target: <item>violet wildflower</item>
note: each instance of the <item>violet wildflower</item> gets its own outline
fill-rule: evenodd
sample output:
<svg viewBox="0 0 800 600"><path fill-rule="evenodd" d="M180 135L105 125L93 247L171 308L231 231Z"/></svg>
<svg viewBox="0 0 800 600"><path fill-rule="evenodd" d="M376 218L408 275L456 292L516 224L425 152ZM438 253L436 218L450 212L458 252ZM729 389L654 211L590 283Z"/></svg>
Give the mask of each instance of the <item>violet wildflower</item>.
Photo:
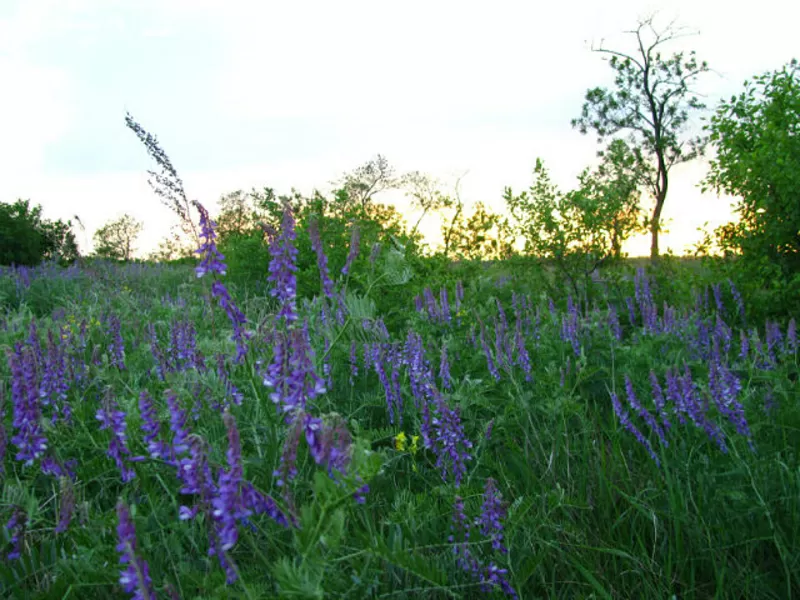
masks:
<svg viewBox="0 0 800 600"><path fill-rule="evenodd" d="M286 516L279 508L273 498L256 489L251 482L245 481L241 487L241 502L247 514L266 514L274 520L278 524L284 527L289 527L289 521Z"/></svg>
<svg viewBox="0 0 800 600"><path fill-rule="evenodd" d="M750 446L754 451L752 436L744 412L744 406L738 401L738 396L742 389L742 385L734 373L717 356L712 360L709 370L709 391L718 409L735 426L738 433L746 437Z"/></svg>
<svg viewBox="0 0 800 600"><path fill-rule="evenodd" d="M472 459L469 452L472 447L472 443L464 433L458 409L451 409L440 394L434 390L434 406L436 413L432 421L434 438L430 441L430 445L437 457L436 465L440 470L442 478L446 481L448 477L452 472L455 487L458 488L466 471L466 462Z"/></svg>
<svg viewBox="0 0 800 600"><path fill-rule="evenodd" d="M609 304L608 307L608 327L615 339L620 340L622 339L622 331L618 316L616 309L613 305Z"/></svg>
<svg viewBox="0 0 800 600"><path fill-rule="evenodd" d="M305 408L308 402L326 392L324 380L317 375L313 362L314 353L311 347L307 321L301 329L296 329L279 336L275 348L275 354L264 378L264 384L275 389L270 396L282 412L290 412L298 408Z"/></svg>
<svg viewBox="0 0 800 600"><path fill-rule="evenodd" d="M486 340L484 323L480 323L480 343L486 359L489 372L498 382L500 379L500 374L495 363L491 350Z"/></svg>
<svg viewBox="0 0 800 600"><path fill-rule="evenodd" d="M746 323L746 318L745 307L743 299L741 294L734 284L732 280L728 279L730 290L739 315L742 323L744 326Z"/></svg>
<svg viewBox="0 0 800 600"><path fill-rule="evenodd" d="M199 212L199 218L201 246L194 252L202 257L200 263L195 269L198 279L208 273L214 273L220 275L225 275L226 271L226 267L224 261L224 256L218 250L216 243L217 236L216 231L217 223L211 220L207 211L199 201L192 202Z"/></svg>
<svg viewBox="0 0 800 600"><path fill-rule="evenodd" d="M447 348L445 344L442 344L439 374L442 387L448 391L452 390L452 384L451 380L450 369L447 352Z"/></svg>
<svg viewBox="0 0 800 600"><path fill-rule="evenodd" d="M237 518L241 516L241 501L240 492L243 476L240 436L234 418L227 410L223 417L227 432L228 448L226 455L228 467L220 472L218 482L217 493L212 500L212 514L219 524L218 533L220 540L221 548L226 551L232 548L238 540L238 531L236 525Z"/></svg>
<svg viewBox="0 0 800 600"><path fill-rule="evenodd" d="M360 238L360 230L358 226L354 224L352 229L349 249L345 264L341 271L343 275L347 276L357 255L358 255ZM370 258L370 262L374 264L378 252L380 248L380 244L375 244L372 249L372 252Z"/></svg>
<svg viewBox="0 0 800 600"><path fill-rule="evenodd" d="M511 585L506 578L508 570L497 566L494 562L491 562L484 572L481 575L482 589L487 592L494 587L499 587L507 595L513 598L518 598L518 594Z"/></svg>
<svg viewBox="0 0 800 600"><path fill-rule="evenodd" d="M443 322L449 324L451 321L451 317L449 300L446 287L442 287L440 290L440 299L439 303Z"/></svg>
<svg viewBox="0 0 800 600"><path fill-rule="evenodd" d="M525 374L525 380L529 383L532 379L532 370L529 353L528 354L522 329L522 321L517 318L515 329L515 343L517 355L516 364L520 366Z"/></svg>
<svg viewBox="0 0 800 600"><path fill-rule="evenodd" d="M14 352L8 351L8 363L11 376L11 393L13 409L13 415L12 424L16 431L16 435L10 440L18 449L16 460L23 461L25 466L30 466L43 455L48 446L46 438L42 429L40 402L36 377L35 352L28 347L18 342Z"/></svg>
<svg viewBox="0 0 800 600"><path fill-rule="evenodd" d="M747 360L749 356L749 338L744 330L740 330L740 347L739 358L743 360Z"/></svg>
<svg viewBox="0 0 800 600"><path fill-rule="evenodd" d="M17 506L13 507L11 516L4 526L8 532L11 549L6 556L8 560L18 560L21 556L25 533L27 525L27 515L21 508Z"/></svg>
<svg viewBox="0 0 800 600"><path fill-rule="evenodd" d="M720 313L724 311L724 305L722 299L721 284L717 283L712 286L713 294L717 312Z"/></svg>
<svg viewBox="0 0 800 600"><path fill-rule="evenodd" d="M276 479L276 485L281 488L291 481L297 476L297 454L301 437L303 433L303 424L301 419L294 418L287 433L287 437L285 438L279 468L273 474Z"/></svg>
<svg viewBox="0 0 800 600"><path fill-rule="evenodd" d="M330 277L329 273L327 257L325 254L320 234L318 220L313 217L310 221L308 230L312 248L316 255L322 290L326 297L332 298L333 294L333 283ZM343 271L346 274L345 268Z"/></svg>
<svg viewBox="0 0 800 600"><path fill-rule="evenodd" d="M796 353L798 347L797 336L797 329L796 322L793 317L789 322L787 329L785 344L786 342L786 352L790 354Z"/></svg>
<svg viewBox="0 0 800 600"><path fill-rule="evenodd" d="M470 524L465 512L465 508L463 500L460 496L456 496L454 500L451 528L451 533L447 540L453 545L453 552L457 559L458 566L467 572L476 575L479 573L480 567L478 560L473 557L469 547L470 535Z"/></svg>
<svg viewBox="0 0 800 600"><path fill-rule="evenodd" d="M4 463L8 440L6 430L4 425L5 419L5 387L0 384L0 475L4 475Z"/></svg>
<svg viewBox="0 0 800 600"><path fill-rule="evenodd" d="M232 400L235 405L241 405L244 398L242 393L231 380L228 374L225 364L225 355L221 354L217 354L217 376L223 384L228 397Z"/></svg>
<svg viewBox="0 0 800 600"><path fill-rule="evenodd" d="M724 435L720 428L709 420L707 416L707 408L698 396L697 387L692 380L688 365L685 368L684 376L678 379L681 390L683 407L696 426L703 429L710 439L714 441L723 453L727 453L728 450Z"/></svg>
<svg viewBox="0 0 800 600"><path fill-rule="evenodd" d="M649 411L640 403L636 397L632 382L629 376L625 375L625 385L628 402L632 409L638 413L641 418L645 421L652 431L656 433L664 446L669 446L664 430Z"/></svg>
<svg viewBox="0 0 800 600"><path fill-rule="evenodd" d="M283 319L288 323L297 320L296 303L296 293L297 287L296 270L297 249L294 244L296 238L295 223L291 208L287 203L284 208L283 216L280 234L274 238L270 247L271 261L270 259L268 280L273 284L270 294L280 302L280 309L277 315L278 319Z"/></svg>
<svg viewBox="0 0 800 600"><path fill-rule="evenodd" d="M108 456L112 458L120 471L123 482L128 482L135 477L135 472L126 464L122 456L131 454L127 446L126 426L126 413L121 410L109 390L103 407L96 412L96 418L100 423L100 430L111 430L111 438L107 452Z"/></svg>
<svg viewBox="0 0 800 600"><path fill-rule="evenodd" d="M649 375L653 394L654 402L658 414L661 419L665 431L671 429L671 424L667 416L665 408L665 400L664 393L657 376L654 371L651 370Z"/></svg>
<svg viewBox="0 0 800 600"><path fill-rule="evenodd" d="M660 462L649 441L642 434L631 421L628 413L622 406L616 394L612 392L611 395L612 405L617 416L620 422L627 431L632 434L647 451L657 466L660 466Z"/></svg>
<svg viewBox="0 0 800 600"><path fill-rule="evenodd" d="M110 365L116 367L121 370L125 370L125 349L123 340L121 334L121 324L118 316L111 314L108 319L108 335L110 339L108 346L108 350L110 358Z"/></svg>
<svg viewBox="0 0 800 600"><path fill-rule="evenodd" d="M496 481L492 478L488 478L486 482L483 497L483 502L481 514L476 523L480 528L483 534L491 539L492 548L503 553L509 552L503 543L503 526L501 521L505 516L505 509L496 486Z"/></svg>
<svg viewBox="0 0 800 600"><path fill-rule="evenodd" d="M177 396L170 388L165 393L167 406L170 414L170 428L173 434L172 447L172 454L176 457L188 452L188 438L190 434L186 424L188 417L186 412L179 404Z"/></svg>
<svg viewBox="0 0 800 600"><path fill-rule="evenodd" d="M156 408L151 397L147 391L141 391L139 399L139 407L140 417L142 421L141 428L145 435L143 439L144 443L151 458L167 460L170 455L169 447L163 441L159 440L160 432L160 424L157 418L157 413Z"/></svg>
<svg viewBox="0 0 800 600"><path fill-rule="evenodd" d="M631 297L626 297L625 302L626 300L626 304L628 311L628 315L631 326L634 327L636 326L636 318L634 302Z"/></svg>
<svg viewBox="0 0 800 600"><path fill-rule="evenodd" d="M152 581L150 576L148 563L137 555L137 545L135 528L128 507L121 499L117 505L118 524L117 528L118 542L116 549L120 554L120 563L126 567L121 571L119 581L125 593L133 594L132 599L137 600L156 600Z"/></svg>

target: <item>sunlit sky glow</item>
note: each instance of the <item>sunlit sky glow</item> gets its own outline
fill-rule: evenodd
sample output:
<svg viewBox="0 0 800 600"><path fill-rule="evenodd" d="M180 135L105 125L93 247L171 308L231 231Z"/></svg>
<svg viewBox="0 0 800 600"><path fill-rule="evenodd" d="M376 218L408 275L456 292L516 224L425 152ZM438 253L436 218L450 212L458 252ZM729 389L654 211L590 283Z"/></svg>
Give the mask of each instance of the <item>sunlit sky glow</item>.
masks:
<svg viewBox="0 0 800 600"><path fill-rule="evenodd" d="M82 246L98 226L127 212L146 223L140 250L153 249L174 220L148 188L146 170L154 166L124 120L126 110L157 136L184 179L189 194L213 209L220 195L238 189L269 186L279 192L328 190L330 181L381 152L399 171L422 170L451 183L462 174L461 198L501 210L503 186L527 189L536 157L543 157L558 184L570 188L581 170L595 160L596 138L573 131L569 120L579 114L586 88L610 83L612 71L589 46L605 38L605 46L631 50L629 31L639 17L658 11L659 24L673 20L700 34L677 41L669 49L694 49L714 70L699 86L710 106L740 90L746 77L779 68L796 54L800 4L773 0L750 3L683 1L656 3L615 0L592 2L349 1L305 2L178 0L0 0L0 201L29 198L53 218L80 216L88 231L77 235ZM696 227L728 221L730 200L701 194L697 186L707 167L699 162L675 169L664 216L669 222L661 245L678 253L698 238ZM627 247L631 254L647 254L648 239L636 239Z"/></svg>

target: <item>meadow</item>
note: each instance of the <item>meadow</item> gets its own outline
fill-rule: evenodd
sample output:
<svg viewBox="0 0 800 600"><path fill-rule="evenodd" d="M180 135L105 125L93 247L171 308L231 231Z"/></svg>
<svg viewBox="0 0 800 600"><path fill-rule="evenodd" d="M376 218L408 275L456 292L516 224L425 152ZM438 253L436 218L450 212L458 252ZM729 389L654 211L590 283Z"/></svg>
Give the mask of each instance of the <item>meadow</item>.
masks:
<svg viewBox="0 0 800 600"><path fill-rule="evenodd" d="M392 243L363 248L355 231L347 249L332 255L326 239L312 238L314 293L299 294L295 221L287 208L279 230L272 232L260 287L233 284L216 245L213 222L202 212L202 244L195 264L80 262L68 267L5 268L0 275L0 482L0 597L5 598L611 598L791 598L800 593L800 419L796 322L792 318L759 320L730 281L705 279L689 266L621 267L581 298L553 293L540 272L510 261L423 269Z"/></svg>

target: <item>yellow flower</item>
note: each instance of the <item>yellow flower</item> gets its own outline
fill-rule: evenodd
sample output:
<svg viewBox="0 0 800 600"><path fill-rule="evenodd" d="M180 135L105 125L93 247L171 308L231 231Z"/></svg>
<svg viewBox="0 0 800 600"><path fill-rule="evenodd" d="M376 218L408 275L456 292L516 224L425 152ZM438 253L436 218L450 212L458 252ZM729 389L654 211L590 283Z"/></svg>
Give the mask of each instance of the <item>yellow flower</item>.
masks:
<svg viewBox="0 0 800 600"><path fill-rule="evenodd" d="M418 435L414 435L411 439L412 439L410 450L412 454L416 454L416 453L418 449L418 444L419 437Z"/></svg>
<svg viewBox="0 0 800 600"><path fill-rule="evenodd" d="M401 431L400 433L395 436L395 448L399 451L404 451L406 446L407 439L405 433Z"/></svg>

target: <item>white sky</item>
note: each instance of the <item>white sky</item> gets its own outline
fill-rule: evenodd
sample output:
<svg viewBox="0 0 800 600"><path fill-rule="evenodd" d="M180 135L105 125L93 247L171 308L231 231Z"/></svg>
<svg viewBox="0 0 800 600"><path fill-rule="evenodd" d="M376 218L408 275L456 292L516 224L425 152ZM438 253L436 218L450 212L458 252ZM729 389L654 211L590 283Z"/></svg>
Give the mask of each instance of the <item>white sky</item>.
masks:
<svg viewBox="0 0 800 600"><path fill-rule="evenodd" d="M607 47L629 49L630 37L623 34L640 18L658 9L661 24L673 19L700 34L675 43L669 50L694 49L716 71L701 82L709 105L740 91L745 78L779 68L797 54L796 27L800 19L800 3L768 0L753 4L696 0L655 3L622 0L566 2L436 0L392 2L339 0L335 2L203 0L0 0L0 201L29 198L51 218L80 216L90 235L99 225L126 212L145 222L141 250L153 249L174 220L146 185L146 169L154 167L141 144L123 123L126 109L159 139L184 180L190 195L212 208L222 193L271 185L279 192L319 188L380 152L399 170L420 170L452 182L455 175L468 173L461 183L462 198L502 210L502 188L527 189L536 157L543 157L557 182L567 190L596 154L595 137L572 130L569 120L579 114L586 88L610 84L611 70L589 46L605 38ZM664 214L670 231L661 241L678 253L697 238L696 228L708 220L713 226L729 219L729 201L701 195L696 186L706 171L699 162L675 170ZM628 246L631 254L646 254L650 241L641 238Z"/></svg>

